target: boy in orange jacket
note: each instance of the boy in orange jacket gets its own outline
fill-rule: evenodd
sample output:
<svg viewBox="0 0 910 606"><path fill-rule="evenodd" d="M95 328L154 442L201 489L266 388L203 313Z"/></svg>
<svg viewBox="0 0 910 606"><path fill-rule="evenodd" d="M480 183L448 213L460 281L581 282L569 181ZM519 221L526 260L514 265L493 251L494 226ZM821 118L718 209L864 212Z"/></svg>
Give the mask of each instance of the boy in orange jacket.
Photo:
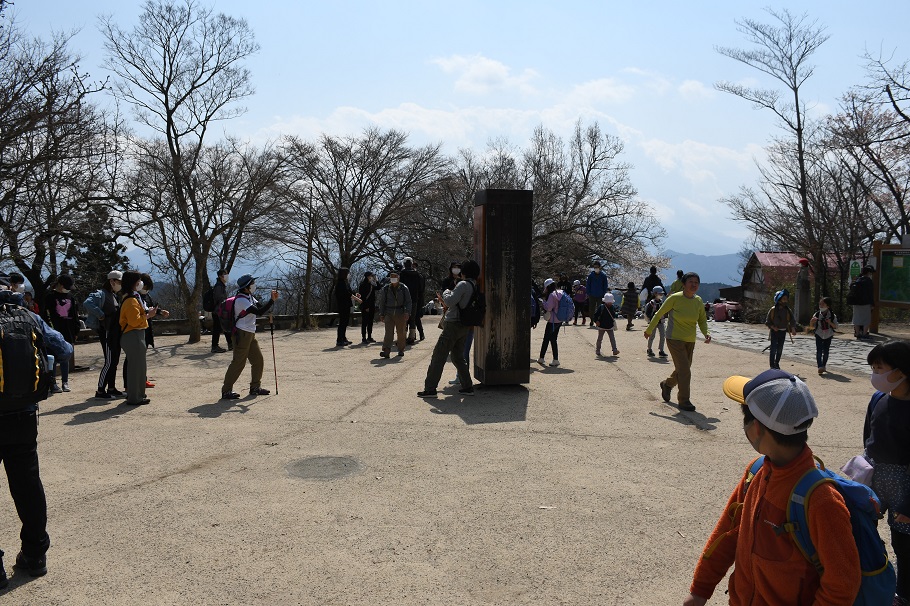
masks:
<svg viewBox="0 0 910 606"><path fill-rule="evenodd" d="M852 605L860 587L861 573L858 553L852 531L849 512L841 495L831 483L820 484L812 493L806 507L810 535L824 570L822 576L802 553L789 532L785 531L789 498L795 485L807 470L815 466L812 452L806 444L808 428L819 411L803 380L783 371L771 369L752 379L735 376L727 379L723 387L725 395L742 404L745 436L755 450L765 456L765 461L747 487L748 468L731 495L696 567L689 595L683 602L684 606L703 606L733 564L734 569L729 578L729 605Z"/></svg>

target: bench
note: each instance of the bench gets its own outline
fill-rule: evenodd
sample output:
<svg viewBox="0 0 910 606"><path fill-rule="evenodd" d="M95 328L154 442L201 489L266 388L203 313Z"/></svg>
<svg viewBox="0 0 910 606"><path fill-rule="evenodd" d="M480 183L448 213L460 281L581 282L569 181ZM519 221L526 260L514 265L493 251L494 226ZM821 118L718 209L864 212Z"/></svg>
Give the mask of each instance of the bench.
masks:
<svg viewBox="0 0 910 606"><path fill-rule="evenodd" d="M339 314L336 312L322 312L318 313L311 313L310 317L313 324L320 328L329 327L333 326L337 320ZM361 312L351 312L351 325L354 326L358 325L361 316Z"/></svg>

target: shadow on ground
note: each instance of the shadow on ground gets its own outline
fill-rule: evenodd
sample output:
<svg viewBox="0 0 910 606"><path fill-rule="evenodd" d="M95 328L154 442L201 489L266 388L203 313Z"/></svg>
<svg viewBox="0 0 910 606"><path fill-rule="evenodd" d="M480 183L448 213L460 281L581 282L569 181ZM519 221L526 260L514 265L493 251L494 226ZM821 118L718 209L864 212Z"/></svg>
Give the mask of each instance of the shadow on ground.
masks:
<svg viewBox="0 0 910 606"><path fill-rule="evenodd" d="M520 385L497 386L475 385L475 396L463 396L458 393L458 385L445 388L440 393L440 399L425 401L433 407L431 411L436 414L453 414L458 416L468 425L491 423L521 422L526 420L529 395L527 387Z"/></svg>

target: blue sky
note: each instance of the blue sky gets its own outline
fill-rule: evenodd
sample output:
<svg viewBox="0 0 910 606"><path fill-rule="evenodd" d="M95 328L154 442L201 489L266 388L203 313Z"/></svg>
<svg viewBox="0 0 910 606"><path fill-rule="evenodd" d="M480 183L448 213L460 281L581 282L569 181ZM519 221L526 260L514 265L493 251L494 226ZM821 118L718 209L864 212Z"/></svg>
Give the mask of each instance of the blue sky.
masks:
<svg viewBox="0 0 910 606"><path fill-rule="evenodd" d="M761 4L729 2L565 2L466 0L457 3L353 0L345 2L276 1L246 2L222 0L211 3L219 11L248 20L262 48L248 63L257 93L245 103L248 113L223 125L225 131L259 143L290 133L314 140L321 133L353 135L369 125L405 130L414 144L441 142L449 154L464 146L481 151L492 138L504 138L522 148L538 124L566 136L577 120L598 121L607 132L623 138L639 196L651 205L668 233L665 246L676 251L701 254L736 253L749 235L743 226L732 221L718 199L756 181L755 160L771 137L781 134L770 112L754 110L746 101L714 90L714 82L725 80L778 87L763 75L716 53L714 46L746 46L733 21L745 17L770 21ZM792 13L808 12L831 36L815 55L816 74L802 89L816 116L836 110L839 97L851 86L864 82L863 50L883 51L901 61L910 57L904 29L910 18L910 3L876 0L864 2L786 2ZM102 38L97 30L97 15L112 14L124 30L134 24L140 9L139 3L106 0L78 3L67 0L18 0L14 9L22 26L37 35L80 27L72 46L83 56L82 69L98 79L104 79Z"/></svg>

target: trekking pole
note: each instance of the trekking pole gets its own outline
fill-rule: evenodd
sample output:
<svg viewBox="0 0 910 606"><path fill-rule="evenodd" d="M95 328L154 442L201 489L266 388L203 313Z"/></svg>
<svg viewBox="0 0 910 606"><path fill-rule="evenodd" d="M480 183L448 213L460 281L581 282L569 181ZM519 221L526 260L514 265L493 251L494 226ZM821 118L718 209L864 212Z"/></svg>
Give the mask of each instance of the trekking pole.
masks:
<svg viewBox="0 0 910 606"><path fill-rule="evenodd" d="M269 323L271 339L272 350L273 358L273 366L275 382L275 393L277 396L279 392L278 387L278 379L277 370L275 349L274 334L274 330L273 315L269 313Z"/></svg>

